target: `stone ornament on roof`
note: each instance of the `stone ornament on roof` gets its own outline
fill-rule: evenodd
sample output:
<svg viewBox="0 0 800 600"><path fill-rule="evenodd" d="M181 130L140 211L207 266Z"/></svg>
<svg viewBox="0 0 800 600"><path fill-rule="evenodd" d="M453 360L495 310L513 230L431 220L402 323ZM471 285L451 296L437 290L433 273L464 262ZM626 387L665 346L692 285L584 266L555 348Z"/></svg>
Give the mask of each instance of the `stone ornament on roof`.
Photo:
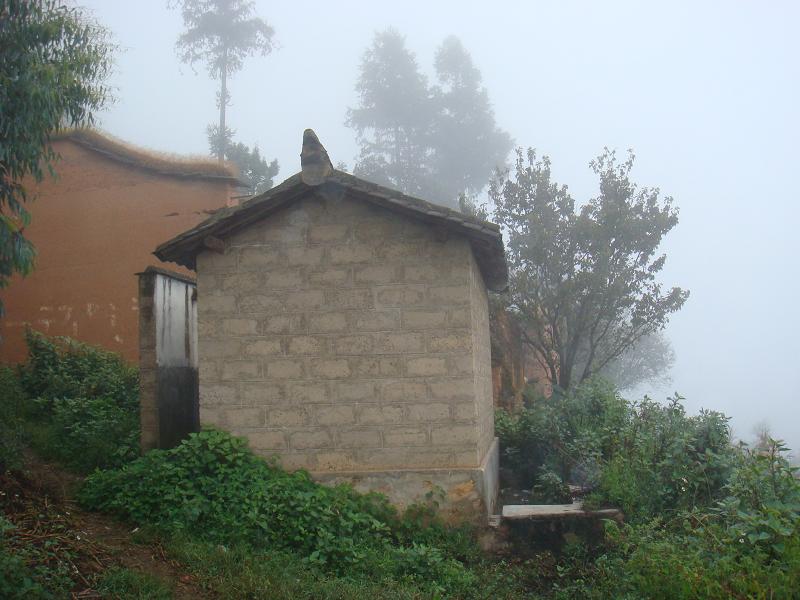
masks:
<svg viewBox="0 0 800 600"><path fill-rule="evenodd" d="M301 167L302 179L305 184L311 186L317 186L322 184L332 174L334 169L327 152L312 129L305 129L303 136L303 142L301 154Z"/></svg>

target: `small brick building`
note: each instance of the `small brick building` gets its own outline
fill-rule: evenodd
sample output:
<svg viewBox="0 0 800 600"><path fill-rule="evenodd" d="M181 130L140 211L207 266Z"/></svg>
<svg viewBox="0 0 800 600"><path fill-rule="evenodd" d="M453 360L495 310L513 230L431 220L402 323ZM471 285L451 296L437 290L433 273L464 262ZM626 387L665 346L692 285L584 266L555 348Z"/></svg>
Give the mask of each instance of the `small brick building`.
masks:
<svg viewBox="0 0 800 600"><path fill-rule="evenodd" d="M221 211L203 223L157 248L157 257L197 270L197 294L200 421L246 436L257 453L277 457L287 469L304 468L321 481L351 481L358 489L382 491L400 506L423 499L427 492L444 491L443 505L452 513L492 510L496 496L498 451L494 431L487 289L501 290L508 282L501 233L496 225L377 186L334 169L312 130L305 131L301 172L260 196Z"/></svg>

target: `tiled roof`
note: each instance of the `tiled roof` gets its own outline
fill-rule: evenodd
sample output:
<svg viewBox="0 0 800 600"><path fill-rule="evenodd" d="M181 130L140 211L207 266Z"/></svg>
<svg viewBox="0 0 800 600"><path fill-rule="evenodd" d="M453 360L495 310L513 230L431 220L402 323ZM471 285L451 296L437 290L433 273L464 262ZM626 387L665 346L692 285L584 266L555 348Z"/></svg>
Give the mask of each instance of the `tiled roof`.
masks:
<svg viewBox="0 0 800 600"><path fill-rule="evenodd" d="M436 204L431 203L364 180L344 172L331 169L325 153L324 169L320 171L320 162L315 160L313 178L305 169L289 178L277 186L236 206L221 209L205 221L159 246L154 253L161 261L170 261L194 269L196 255L204 249L209 238L223 238L266 217L311 193L342 198L343 192L352 199L368 202L466 238L470 243L488 288L497 291L507 288L508 274L501 231L497 225ZM311 131L314 142L319 143Z"/></svg>

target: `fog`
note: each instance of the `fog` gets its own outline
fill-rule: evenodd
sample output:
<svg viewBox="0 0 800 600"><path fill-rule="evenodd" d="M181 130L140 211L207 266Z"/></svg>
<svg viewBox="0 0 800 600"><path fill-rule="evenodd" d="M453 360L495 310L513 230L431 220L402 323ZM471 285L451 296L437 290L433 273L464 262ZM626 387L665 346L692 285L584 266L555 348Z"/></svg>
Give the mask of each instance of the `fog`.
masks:
<svg viewBox="0 0 800 600"><path fill-rule="evenodd" d="M263 154L280 162L279 182L298 170L301 135L306 126L314 128L334 161L352 165L357 151L354 133L344 125L346 107L356 105L355 85L360 58L376 31L392 26L402 32L424 70L431 72L434 50L448 34L458 35L481 71L500 126L511 134L517 145L532 146L552 158L555 179L568 185L577 200L592 197L598 187L587 163L606 146L637 152L634 180L674 197L681 220L662 246L668 257L663 282L689 289L692 296L666 329L677 356L671 389L646 390L658 398L679 390L690 410L718 409L733 417L734 433L749 439L753 425L763 420L794 449L800 447L797 378L800 355L798 298L798 164L800 160L800 91L798 74L800 3L692 2L648 3L636 2L459 2L257 2L257 13L274 27L279 48L269 56L250 58L230 82L231 103L227 118L239 141L259 144ZM179 12L167 9L164 0L128 2L96 0L85 4L112 32L120 49L113 81L117 102L100 116L100 127L127 141L164 152L208 154L205 126L217 120L215 97L218 85L200 65L196 73L177 59L173 45L183 26Z"/></svg>

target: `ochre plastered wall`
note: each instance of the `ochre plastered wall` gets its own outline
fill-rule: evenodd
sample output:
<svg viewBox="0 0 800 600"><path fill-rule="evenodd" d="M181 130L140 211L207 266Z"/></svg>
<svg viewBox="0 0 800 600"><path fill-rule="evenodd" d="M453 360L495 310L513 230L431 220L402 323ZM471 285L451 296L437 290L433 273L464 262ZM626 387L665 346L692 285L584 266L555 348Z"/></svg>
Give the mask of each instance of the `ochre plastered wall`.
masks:
<svg viewBox="0 0 800 600"><path fill-rule="evenodd" d="M476 469L482 466L493 438L492 403L487 299L484 284L466 239L445 235L429 226L356 200L322 200L312 195L226 239L226 253L202 252L197 257L201 423L216 425L248 437L252 447L263 456L277 455L285 468L305 468L317 474L422 469ZM466 492L476 489L465 470Z"/></svg>
<svg viewBox="0 0 800 600"><path fill-rule="evenodd" d="M26 356L23 335L25 323L49 335L66 335L119 352L131 362L138 360L138 289L135 274L152 264L176 269L175 265L162 263L151 254L157 245L194 226L209 216L209 211L226 205L232 192L228 181L161 175L107 157L67 139L55 142L55 150L63 157L56 165L57 179L47 177L40 185L29 188L38 198L27 207L33 216L25 235L36 245L38 254L35 271L26 278L14 278L9 288L0 292L7 313L0 321L0 362L19 362Z"/></svg>

